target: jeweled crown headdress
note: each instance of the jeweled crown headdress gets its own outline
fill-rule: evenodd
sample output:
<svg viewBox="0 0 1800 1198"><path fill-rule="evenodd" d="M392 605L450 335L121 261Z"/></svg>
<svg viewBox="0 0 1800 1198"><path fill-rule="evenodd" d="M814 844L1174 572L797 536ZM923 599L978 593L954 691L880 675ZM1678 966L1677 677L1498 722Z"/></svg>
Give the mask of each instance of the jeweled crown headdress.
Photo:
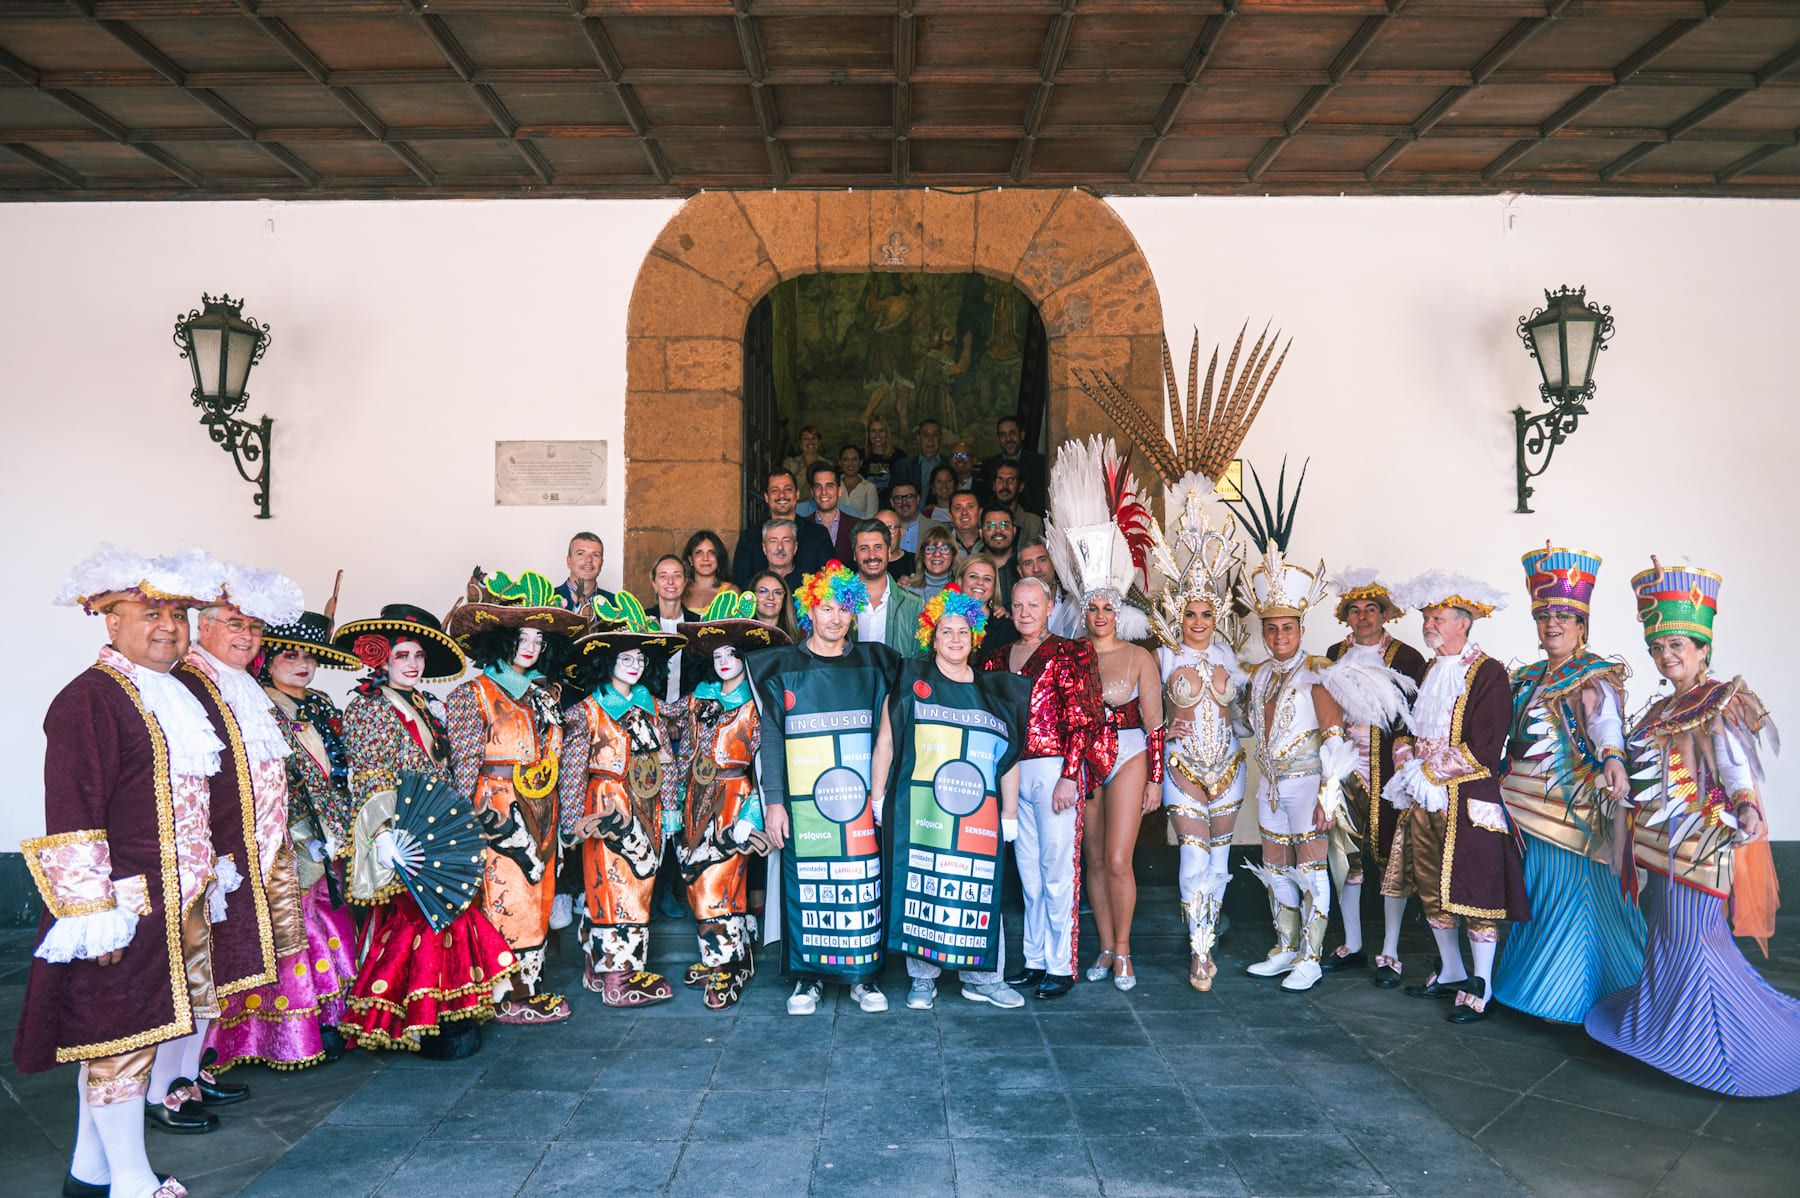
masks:
<svg viewBox="0 0 1800 1198"><path fill-rule="evenodd" d="M1168 581L1155 597L1148 619L1158 639L1172 650L1182 646L1182 618L1187 605L1194 600L1206 601L1213 608L1216 633L1235 644L1236 621L1231 602L1232 576L1241 563L1241 548L1234 538L1237 523L1229 514L1220 528L1214 528L1203 507L1203 489L1199 486L1188 486L1185 478L1176 488L1183 493L1182 507L1174 522L1174 545L1155 524L1151 524L1152 562Z"/></svg>

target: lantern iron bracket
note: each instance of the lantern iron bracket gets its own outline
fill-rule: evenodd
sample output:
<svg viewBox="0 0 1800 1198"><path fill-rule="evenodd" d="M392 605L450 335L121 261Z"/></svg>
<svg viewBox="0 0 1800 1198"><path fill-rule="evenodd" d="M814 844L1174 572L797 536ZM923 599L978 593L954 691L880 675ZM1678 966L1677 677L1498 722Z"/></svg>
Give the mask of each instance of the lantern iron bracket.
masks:
<svg viewBox="0 0 1800 1198"><path fill-rule="evenodd" d="M237 417L247 405L249 397L247 390L235 400L210 401L197 385L189 392L192 403L201 409L201 421L211 440L229 453L241 478L255 486L256 519L270 519L270 483L272 431L272 417L264 416L256 424ZM259 330L261 335L252 353L246 372L260 362L270 342L269 325L241 317L243 302L222 293L218 298L203 293L202 302L206 312L221 308ZM203 309L194 309L176 319L173 339L184 361L191 357L184 334L188 323L203 314Z"/></svg>
<svg viewBox="0 0 1800 1198"><path fill-rule="evenodd" d="M1580 418L1588 414L1586 405L1596 389L1591 375L1582 388L1539 386L1540 396L1551 405L1548 410L1534 415L1521 406L1512 410L1515 422L1516 514L1532 514L1529 499L1535 492L1529 481L1545 473L1557 448L1576 431ZM1538 356L1528 326L1548 309L1541 307L1518 319L1515 332L1534 361ZM1615 329L1609 306L1588 306L1602 318L1595 334L1598 342L1596 353L1604 350ZM1554 292L1545 292L1547 306L1568 295L1585 303L1585 288L1572 288L1566 285ZM1570 367L1567 360L1562 364L1565 381Z"/></svg>

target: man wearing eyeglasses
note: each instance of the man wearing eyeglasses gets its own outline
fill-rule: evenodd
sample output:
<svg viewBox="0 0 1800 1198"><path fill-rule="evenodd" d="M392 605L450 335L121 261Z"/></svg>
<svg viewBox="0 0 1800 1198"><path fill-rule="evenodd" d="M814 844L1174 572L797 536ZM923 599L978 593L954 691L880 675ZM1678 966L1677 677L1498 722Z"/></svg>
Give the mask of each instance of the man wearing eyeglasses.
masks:
<svg viewBox="0 0 1800 1198"><path fill-rule="evenodd" d="M821 525L811 520L799 520L796 514L799 492L798 484L793 474L782 468L768 474L763 497L769 509L770 520L796 521L796 552L792 563L781 571L796 570L803 573L820 568L833 553L832 540ZM763 548L764 524L758 522L741 529L733 555L733 580L739 589L745 589L754 575L770 566Z"/></svg>
<svg viewBox="0 0 1800 1198"><path fill-rule="evenodd" d="M897 551L910 556L917 554L921 537L935 523L924 519L920 512L921 491L918 484L909 479L903 477L894 482L890 495L890 504L899 521L900 531Z"/></svg>
<svg viewBox="0 0 1800 1198"><path fill-rule="evenodd" d="M1045 524L1040 516L1026 509L1020 501L1022 486L1021 466L1013 462L1004 462L997 467L992 481L993 504L1009 509L1018 541L1043 540Z"/></svg>
<svg viewBox="0 0 1800 1198"><path fill-rule="evenodd" d="M990 504L982 513L980 529L985 552L995 560L997 576L995 601L1000 609L1010 608L1012 586L1019 576L1014 550L1016 531L1011 512L1006 507Z"/></svg>

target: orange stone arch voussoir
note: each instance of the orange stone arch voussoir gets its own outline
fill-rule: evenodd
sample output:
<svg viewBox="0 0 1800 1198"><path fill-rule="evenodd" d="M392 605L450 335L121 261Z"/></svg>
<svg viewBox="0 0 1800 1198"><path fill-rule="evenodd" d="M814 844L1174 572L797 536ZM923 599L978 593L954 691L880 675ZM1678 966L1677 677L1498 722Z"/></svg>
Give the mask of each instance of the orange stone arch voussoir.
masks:
<svg viewBox="0 0 1800 1198"><path fill-rule="evenodd" d="M692 530L711 527L731 542L742 521L742 339L752 307L779 281L811 273L869 271L979 273L1011 281L1037 306L1046 324L1050 374L1049 442L1117 429L1084 398L1071 373L1074 367L1104 367L1140 397L1160 397L1162 312L1155 283L1141 248L1106 202L1084 191L1016 189L960 194L939 191L707 192L688 201L662 230L637 275L629 305L625 437L627 528L624 567L627 588L642 590L655 557L679 550Z"/></svg>

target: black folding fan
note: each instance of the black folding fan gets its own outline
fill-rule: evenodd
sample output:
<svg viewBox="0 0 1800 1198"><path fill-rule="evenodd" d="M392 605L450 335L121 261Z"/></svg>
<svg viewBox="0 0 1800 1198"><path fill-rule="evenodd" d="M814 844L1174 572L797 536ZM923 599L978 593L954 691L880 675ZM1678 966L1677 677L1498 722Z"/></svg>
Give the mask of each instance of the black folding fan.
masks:
<svg viewBox="0 0 1800 1198"><path fill-rule="evenodd" d="M479 892L485 845L469 801L440 779L413 771L402 771L397 792L394 836L401 858L397 873L434 930L442 930L473 903Z"/></svg>

